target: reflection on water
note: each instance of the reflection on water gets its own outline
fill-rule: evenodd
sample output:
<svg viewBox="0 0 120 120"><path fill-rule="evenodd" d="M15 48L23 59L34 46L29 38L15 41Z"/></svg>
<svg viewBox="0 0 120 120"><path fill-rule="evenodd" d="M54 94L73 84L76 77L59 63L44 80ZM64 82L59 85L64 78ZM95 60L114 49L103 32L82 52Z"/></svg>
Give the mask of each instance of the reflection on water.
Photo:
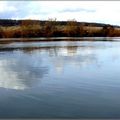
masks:
<svg viewBox="0 0 120 120"><path fill-rule="evenodd" d="M58 72L63 72L64 67L68 64L79 66L90 64L92 62L97 62L96 60L96 56L93 50L94 50L94 47L90 47L88 46L84 48L77 46L68 46L72 44L67 43L69 44L68 45L64 47L50 47L39 48L37 49L33 47L31 47L27 49L23 49L23 51L18 51L20 50L9 52L9 51L3 54L1 54L0 59L0 73L2 74L0 77L0 87L8 88L13 89L25 89L34 86L34 84L37 84L37 81L41 80L42 76L43 78L45 74L48 74L49 66L49 59L51 59L51 63L55 68L57 73ZM44 61L45 58L47 60L46 63L42 61ZM84 50L84 54L83 52Z"/></svg>
<svg viewBox="0 0 120 120"><path fill-rule="evenodd" d="M24 89L33 86L35 83L36 85L38 80L39 81L43 76L45 74L48 72L48 67L42 65L42 60L41 58L36 56L36 57L33 56L28 54L24 54L24 53L19 51L15 51L6 56L5 53L2 57L1 55L0 64L0 74L1 72L0 81L0 87L8 88L13 89Z"/></svg>
<svg viewBox="0 0 120 120"><path fill-rule="evenodd" d="M120 104L119 105L120 98L119 94L120 86L120 76L119 72L120 64L120 42L85 42L68 42L62 41L64 42L55 42L25 43L12 43L8 45L1 45L0 50L0 94L2 95L0 99L0 117L7 118L18 117L23 117L27 118L31 117L48 118L115 118L113 117L119 118Z"/></svg>

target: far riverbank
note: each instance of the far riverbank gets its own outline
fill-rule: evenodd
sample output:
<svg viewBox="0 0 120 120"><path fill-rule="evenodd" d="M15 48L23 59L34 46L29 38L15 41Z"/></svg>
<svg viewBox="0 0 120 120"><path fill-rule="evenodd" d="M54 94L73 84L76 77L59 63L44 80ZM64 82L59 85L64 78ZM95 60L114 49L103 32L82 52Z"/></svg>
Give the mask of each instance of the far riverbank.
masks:
<svg viewBox="0 0 120 120"><path fill-rule="evenodd" d="M54 41L119 41L120 39L120 37L41 37L39 38L1 38L0 40L0 44L2 44L14 42L42 42L47 41L45 42L49 41L47 42Z"/></svg>

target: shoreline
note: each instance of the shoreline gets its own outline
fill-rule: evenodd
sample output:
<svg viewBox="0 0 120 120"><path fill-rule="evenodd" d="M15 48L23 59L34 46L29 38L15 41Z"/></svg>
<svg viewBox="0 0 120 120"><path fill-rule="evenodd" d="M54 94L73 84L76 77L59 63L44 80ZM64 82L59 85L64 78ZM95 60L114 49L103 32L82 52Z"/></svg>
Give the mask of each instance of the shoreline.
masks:
<svg viewBox="0 0 120 120"><path fill-rule="evenodd" d="M15 42L50 42L55 41L53 42L57 41L55 42L60 41L120 41L120 37L42 37L38 38L1 38L0 40L0 44L3 44Z"/></svg>

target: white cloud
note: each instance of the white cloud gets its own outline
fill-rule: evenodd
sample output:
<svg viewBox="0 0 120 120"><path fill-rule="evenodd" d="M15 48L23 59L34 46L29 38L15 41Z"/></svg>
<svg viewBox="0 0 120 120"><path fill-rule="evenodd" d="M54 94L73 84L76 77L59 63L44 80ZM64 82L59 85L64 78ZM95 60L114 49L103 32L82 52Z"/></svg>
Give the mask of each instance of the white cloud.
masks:
<svg viewBox="0 0 120 120"><path fill-rule="evenodd" d="M16 6L9 6L7 2L8 1L0 1L0 13L8 11L16 11L17 10Z"/></svg>
<svg viewBox="0 0 120 120"><path fill-rule="evenodd" d="M5 13L9 11L13 12L11 15L9 12L8 17L15 18L15 19L18 18L22 19L26 18L35 19L41 19L56 18L59 20L63 20L72 19L74 18L79 21L96 22L100 22L114 24L119 24L120 26L120 19L119 15L120 11L120 1L21 1L23 2L17 1L18 2L14 1L10 2L6 1L0 1L0 12L4 12ZM7 13L6 16L4 15L3 17L7 17Z"/></svg>

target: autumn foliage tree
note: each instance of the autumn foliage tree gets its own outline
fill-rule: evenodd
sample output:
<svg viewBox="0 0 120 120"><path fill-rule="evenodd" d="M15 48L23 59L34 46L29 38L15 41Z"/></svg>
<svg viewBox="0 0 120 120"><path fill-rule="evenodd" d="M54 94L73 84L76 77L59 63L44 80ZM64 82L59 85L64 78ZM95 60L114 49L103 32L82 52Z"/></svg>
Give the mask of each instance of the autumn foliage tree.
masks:
<svg viewBox="0 0 120 120"><path fill-rule="evenodd" d="M3 36L3 30L1 26L0 27L0 38L4 37Z"/></svg>
<svg viewBox="0 0 120 120"><path fill-rule="evenodd" d="M110 25L103 25L99 27L95 27L97 26L95 23L95 25L84 23L77 22L75 19L69 20L67 22L63 21L56 21L56 19L48 19L47 21L31 20L27 19L29 20L20 20L18 25L18 22L17 22L12 26L0 26L0 38L9 38L32 37L109 37L120 36L120 29L119 27L115 27Z"/></svg>
<svg viewBox="0 0 120 120"><path fill-rule="evenodd" d="M114 27L109 25L108 26L104 26L101 32L102 32L104 37L105 36L108 37L106 36L110 37L114 36Z"/></svg>
<svg viewBox="0 0 120 120"><path fill-rule="evenodd" d="M21 36L26 37L35 37L39 35L41 30L40 23L39 21L29 20L23 20L21 23Z"/></svg>
<svg viewBox="0 0 120 120"><path fill-rule="evenodd" d="M67 23L67 24L64 29L64 33L65 32L67 36L79 36L80 34L80 27L77 22L76 20L69 20Z"/></svg>
<svg viewBox="0 0 120 120"><path fill-rule="evenodd" d="M56 31L57 31L57 29L56 25L57 27L56 22L56 18L54 19L49 19L49 20L45 22L44 27L43 26L44 35L47 37L53 36Z"/></svg>

